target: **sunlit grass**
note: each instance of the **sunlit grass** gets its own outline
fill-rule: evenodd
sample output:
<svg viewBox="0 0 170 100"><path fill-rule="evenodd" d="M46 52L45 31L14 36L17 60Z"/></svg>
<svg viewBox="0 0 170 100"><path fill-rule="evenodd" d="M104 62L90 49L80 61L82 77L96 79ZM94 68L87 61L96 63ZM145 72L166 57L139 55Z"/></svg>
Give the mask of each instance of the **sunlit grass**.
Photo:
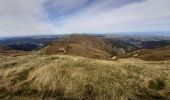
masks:
<svg viewBox="0 0 170 100"><path fill-rule="evenodd" d="M170 65L167 61L153 62L149 62L131 58L129 59L123 59L116 61L97 60L84 58L80 57L66 56L61 55L59 56L53 56L29 55L31 56L11 57L1 56L0 59L1 64L0 67L0 98L18 98L22 99L27 98L31 99L50 98L58 98L81 99L85 96L86 86L92 86L94 89L93 94L96 100L137 100L150 100L161 99L163 100L168 98L168 93L170 93Z"/></svg>

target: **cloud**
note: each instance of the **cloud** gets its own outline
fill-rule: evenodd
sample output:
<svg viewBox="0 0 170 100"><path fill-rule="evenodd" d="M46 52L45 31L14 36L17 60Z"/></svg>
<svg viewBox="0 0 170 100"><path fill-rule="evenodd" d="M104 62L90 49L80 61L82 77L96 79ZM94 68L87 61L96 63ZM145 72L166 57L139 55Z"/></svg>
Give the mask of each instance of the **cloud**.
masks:
<svg viewBox="0 0 170 100"><path fill-rule="evenodd" d="M57 19L59 17L68 16L66 15L72 14L87 6L89 5L87 4L91 4L89 3L94 1L92 0L49 0L44 3L44 7L47 12L49 16L49 18L53 19Z"/></svg>
<svg viewBox="0 0 170 100"><path fill-rule="evenodd" d="M105 32L124 31L145 31L146 26L150 27L151 25L152 29L149 31L155 31L155 30L164 29L162 28L155 27L155 29L153 30L154 25L160 23L162 19L165 19L165 17L169 17L170 15L169 8L170 10L170 1L168 0L163 0L165 1L159 0L148 0L144 2L132 3L127 5L120 8L114 9L106 9L103 11L102 11L97 7L99 6L92 6L90 7L83 11L85 12L80 13L73 17L67 19L60 23L64 24L63 25L59 27L61 31L66 32ZM170 18L166 18L166 22L170 22ZM170 24L166 25L169 26Z"/></svg>
<svg viewBox="0 0 170 100"><path fill-rule="evenodd" d="M52 23L49 23L48 18L48 16L44 10L42 4L43 6L44 1L42 0L0 0L0 35L2 36L6 36L6 35L10 36L21 35L32 35L55 32L56 27L53 26Z"/></svg>
<svg viewBox="0 0 170 100"><path fill-rule="evenodd" d="M119 7L126 5L130 3L144 1L146 0L61 0L63 1L59 0L48 0L44 5L45 9L48 13L50 18L54 19L58 19L56 18L61 17L71 15L77 14L79 12L83 12L81 11L88 10L93 11L98 10L102 11L104 9L109 8L111 9ZM91 9L88 9L89 8ZM93 8L95 9L92 9Z"/></svg>
<svg viewBox="0 0 170 100"><path fill-rule="evenodd" d="M170 0L0 0L0 36L30 35L49 34L55 33L53 34L62 33L95 33L114 32L125 31L123 32L130 31L170 31L169 27L170 25L170 11L169 13L170 5Z"/></svg>

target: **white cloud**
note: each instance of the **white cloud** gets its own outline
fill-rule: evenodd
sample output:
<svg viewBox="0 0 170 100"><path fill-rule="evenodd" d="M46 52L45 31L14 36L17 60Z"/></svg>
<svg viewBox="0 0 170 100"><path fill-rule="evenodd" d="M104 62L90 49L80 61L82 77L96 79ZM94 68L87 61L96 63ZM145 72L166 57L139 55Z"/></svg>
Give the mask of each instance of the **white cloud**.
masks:
<svg viewBox="0 0 170 100"><path fill-rule="evenodd" d="M141 30L145 31L146 26L150 26L146 23L153 24L152 29L149 31L153 30L154 25L160 23L162 19L165 19L165 17L170 17L170 11L169 13L170 5L170 0L146 0L148 1L137 3L133 3L117 9L108 10L108 9L101 11L98 7L100 6L90 6L92 7L86 9L84 12L80 13L76 16L73 16L73 17L66 20L63 20L63 26L59 27L60 29L60 31L67 32L105 32L124 31L141 31ZM165 20L169 22L170 22L170 18L168 19ZM155 26L155 31L160 29L156 29L158 27L156 27Z"/></svg>
<svg viewBox="0 0 170 100"><path fill-rule="evenodd" d="M25 35L33 35L46 33L50 33L55 31L55 27L50 23L49 23L47 15L43 8L43 5L44 1L42 0L0 0L0 35L2 36L6 36Z"/></svg>
<svg viewBox="0 0 170 100"><path fill-rule="evenodd" d="M6 35L10 36L15 35L31 35L57 33L72 33L79 32L77 33L100 32L104 32L127 31L158 31L156 30L165 31L170 31L168 27L170 24L170 0L147 0L142 2L126 3L121 6L119 1L115 0L95 0L88 6L84 6L85 4L89 0L68 0L70 1L62 0L55 0L50 4L46 4L48 0L0 0L0 36L6 36ZM53 13L57 15L66 16L62 18L57 20L52 20L48 18L54 15ZM80 10L79 8L78 11L70 16L64 15L66 13L82 6L83 6ZM52 12L46 10L51 6L56 12L50 11ZM126 0L129 1L136 1L134 0ZM114 7L111 6L114 2ZM119 7L117 6L115 5L119 5ZM119 0L122 1L124 0Z"/></svg>
<svg viewBox="0 0 170 100"><path fill-rule="evenodd" d="M61 16L67 13L72 12L75 10L80 10L78 9L82 8L87 5L88 1L89 0L47 0L44 5L45 5L45 8L48 12L50 16Z"/></svg>

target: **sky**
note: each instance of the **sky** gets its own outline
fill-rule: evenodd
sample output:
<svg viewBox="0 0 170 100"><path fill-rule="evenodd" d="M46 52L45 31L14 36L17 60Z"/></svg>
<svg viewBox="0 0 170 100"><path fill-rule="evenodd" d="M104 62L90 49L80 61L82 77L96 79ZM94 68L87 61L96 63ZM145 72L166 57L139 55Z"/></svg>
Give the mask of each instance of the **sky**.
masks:
<svg viewBox="0 0 170 100"><path fill-rule="evenodd" d="M89 33L104 33L125 32L136 32L159 31L170 31L170 0L0 0L0 36L16 36L35 35L54 34Z"/></svg>

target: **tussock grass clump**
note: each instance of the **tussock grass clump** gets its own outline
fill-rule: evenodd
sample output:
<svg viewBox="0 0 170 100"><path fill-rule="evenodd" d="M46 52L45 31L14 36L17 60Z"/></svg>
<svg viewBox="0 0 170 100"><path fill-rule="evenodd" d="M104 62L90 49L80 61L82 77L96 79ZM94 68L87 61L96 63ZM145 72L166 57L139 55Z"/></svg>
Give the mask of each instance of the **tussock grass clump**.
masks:
<svg viewBox="0 0 170 100"><path fill-rule="evenodd" d="M3 60L8 58L4 57L6 56L1 57L0 60L2 63L0 66L0 98L12 99L30 99L34 100L45 99L73 100L164 100L169 99L170 87L170 72L169 65L168 61L160 62L148 62L136 59L121 59L117 61L110 61L89 59L80 57L66 56L59 55L51 56L39 55L35 56L30 56L14 57L9 57L10 60ZM13 63L17 63L14 66Z"/></svg>

